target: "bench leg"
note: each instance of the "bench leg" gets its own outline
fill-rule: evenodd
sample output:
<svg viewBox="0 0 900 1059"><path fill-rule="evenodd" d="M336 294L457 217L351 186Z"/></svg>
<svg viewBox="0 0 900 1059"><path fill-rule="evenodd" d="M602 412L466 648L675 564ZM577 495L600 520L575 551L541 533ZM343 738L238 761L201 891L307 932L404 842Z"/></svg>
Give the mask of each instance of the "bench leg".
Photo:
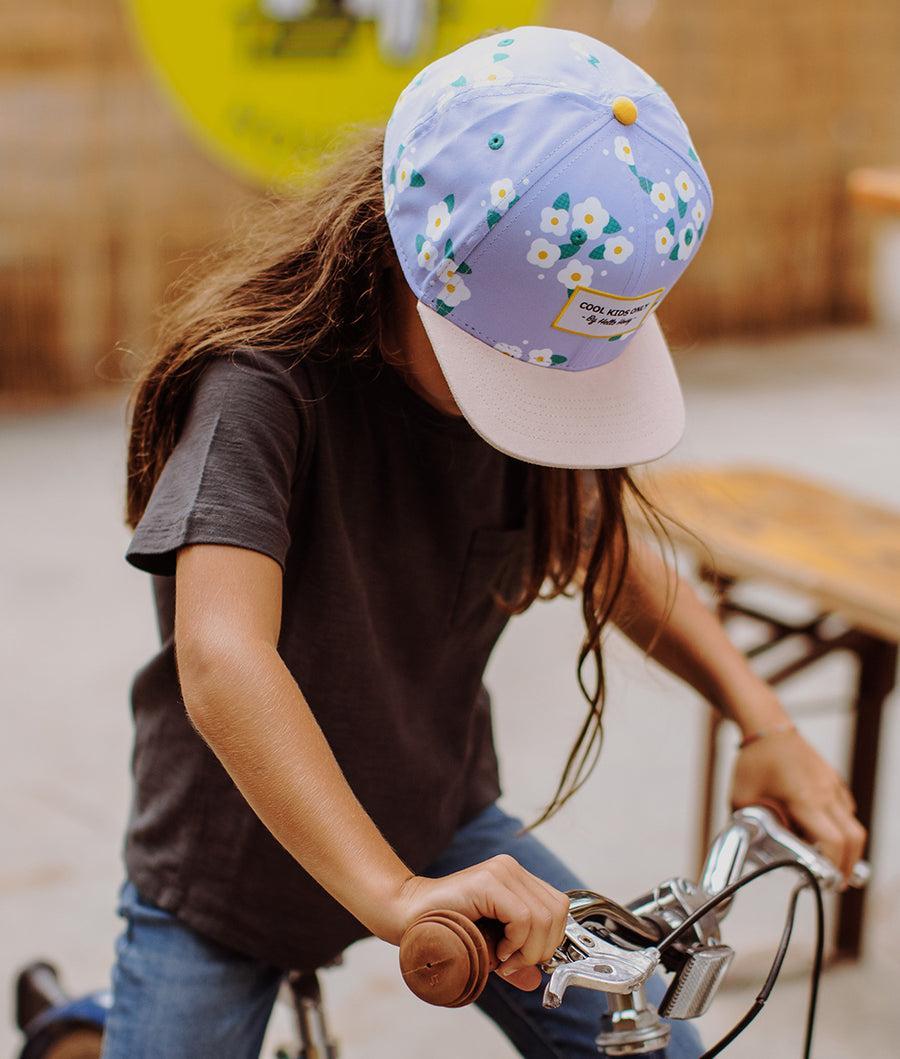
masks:
<svg viewBox="0 0 900 1059"><path fill-rule="evenodd" d="M873 813L883 705L895 685L898 654L898 645L866 634L859 651L860 666L855 706L855 733L853 742L849 786L857 804L857 817L870 832L865 856L871 858ZM862 955L865 890L848 889L840 898L836 943L836 957L855 959Z"/></svg>

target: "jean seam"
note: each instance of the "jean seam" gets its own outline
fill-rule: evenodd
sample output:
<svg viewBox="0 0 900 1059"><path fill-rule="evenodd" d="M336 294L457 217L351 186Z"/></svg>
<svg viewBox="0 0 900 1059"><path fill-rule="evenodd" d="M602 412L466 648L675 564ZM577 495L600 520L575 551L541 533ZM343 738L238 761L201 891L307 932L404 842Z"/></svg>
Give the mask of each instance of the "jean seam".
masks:
<svg viewBox="0 0 900 1059"><path fill-rule="evenodd" d="M518 1017L521 1023L525 1025L542 1045L547 1048L553 1059L566 1059L545 1035L538 1024L533 1021L530 1017L511 1001L501 988L499 982L491 982L492 971L484 988L491 991L492 995L500 999L509 1012ZM511 985L510 988L517 988Z"/></svg>

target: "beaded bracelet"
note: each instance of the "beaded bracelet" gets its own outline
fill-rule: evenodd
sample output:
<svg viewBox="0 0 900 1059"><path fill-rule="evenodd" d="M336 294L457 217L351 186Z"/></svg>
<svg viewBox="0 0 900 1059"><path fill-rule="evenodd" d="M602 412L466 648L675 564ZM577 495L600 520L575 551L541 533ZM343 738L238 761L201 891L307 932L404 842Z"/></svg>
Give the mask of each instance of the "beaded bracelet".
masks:
<svg viewBox="0 0 900 1059"><path fill-rule="evenodd" d="M791 722L784 722L772 727L758 730L747 735L739 742L738 749L743 749L747 746L757 741L770 735L786 733L796 731L796 725Z"/></svg>

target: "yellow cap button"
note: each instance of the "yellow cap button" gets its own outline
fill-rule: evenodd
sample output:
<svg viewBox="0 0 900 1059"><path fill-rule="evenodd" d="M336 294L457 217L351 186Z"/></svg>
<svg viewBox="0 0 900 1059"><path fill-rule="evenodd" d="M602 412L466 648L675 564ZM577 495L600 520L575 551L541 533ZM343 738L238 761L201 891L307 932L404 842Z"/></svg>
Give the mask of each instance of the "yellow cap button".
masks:
<svg viewBox="0 0 900 1059"><path fill-rule="evenodd" d="M633 100L628 97L621 96L616 98L613 102L612 107L612 111L615 118L623 125L629 125L634 123L637 118L637 108Z"/></svg>

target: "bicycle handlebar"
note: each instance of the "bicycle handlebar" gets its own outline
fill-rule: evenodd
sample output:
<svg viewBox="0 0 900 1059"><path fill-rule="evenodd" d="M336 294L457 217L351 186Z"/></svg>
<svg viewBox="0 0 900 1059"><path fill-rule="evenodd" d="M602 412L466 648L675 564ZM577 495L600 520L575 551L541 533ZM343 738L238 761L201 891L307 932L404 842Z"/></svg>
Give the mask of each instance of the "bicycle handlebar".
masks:
<svg viewBox="0 0 900 1059"><path fill-rule="evenodd" d="M552 976L544 994L544 1007L558 1007L569 984L592 988L619 998L631 993L638 998L636 1017L646 1013L647 1006L638 992L660 963L660 953L653 943L676 928L703 905L752 869L787 858L810 869L825 889L838 889L843 881L840 871L826 858L781 824L771 810L760 805L735 811L726 827L713 841L698 884L679 878L668 879L626 908L590 890L567 891L571 901L565 937L553 958L540 966ZM421 916L405 931L400 944L400 970L411 991L430 1004L454 1007L472 1003L484 989L488 974L497 967L496 946L505 931L500 921L483 919L475 923L455 911L439 910ZM676 966L666 966L678 972L659 1011L672 1017L693 1018L705 1012L733 957L733 950L720 943L718 928L733 900L733 896L703 916L673 949L679 950ZM859 861L849 880L851 886L865 886L869 877L868 864ZM659 1038L658 1017L654 1011L644 1028L648 1043ZM590 921L603 920L602 928L591 930Z"/></svg>

